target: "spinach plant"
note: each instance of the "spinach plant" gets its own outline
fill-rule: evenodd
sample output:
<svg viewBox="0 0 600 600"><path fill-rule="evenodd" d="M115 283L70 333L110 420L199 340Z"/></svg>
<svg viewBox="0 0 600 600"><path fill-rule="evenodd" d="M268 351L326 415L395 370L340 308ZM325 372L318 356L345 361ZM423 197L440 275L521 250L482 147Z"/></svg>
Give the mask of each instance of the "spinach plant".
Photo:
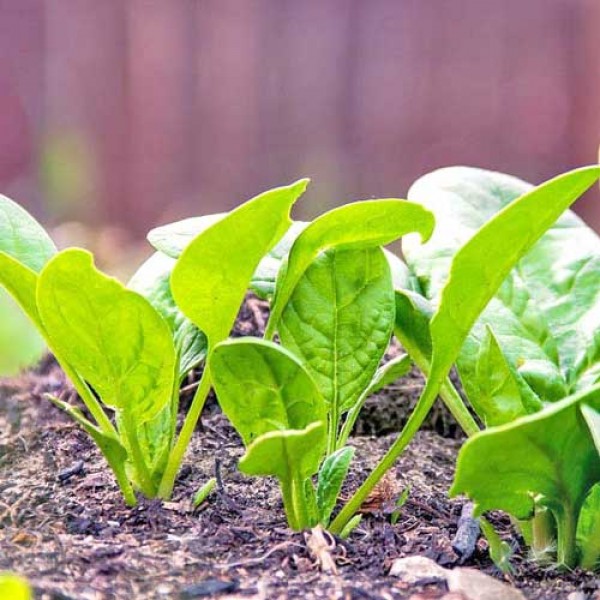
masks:
<svg viewBox="0 0 600 600"><path fill-rule="evenodd" d="M473 327L486 307L499 291L505 279L544 234L570 205L578 197L599 178L599 167L589 167L567 173L519 195L488 220L466 240L451 257L446 277L435 308L429 309L426 301L409 289L397 295L397 315L396 330L409 353L428 376L426 386L409 421L386 455L332 523L331 530L340 532L379 480L394 463L420 426L439 392L447 382L448 372L457 359ZM466 445L459 463L459 473L454 491L464 491L460 474L469 452L472 463L478 465L483 489L510 496L506 481L496 484L488 455L476 444L492 435L489 430L475 435ZM515 468L513 481L527 497L543 496L547 489L541 486L545 476L541 473L526 479ZM579 473L578 479L582 489L589 489L588 472L589 461L583 459L570 474ZM594 389L563 401L578 406L584 403L592 412ZM570 512L574 496L580 502L581 496L576 494L557 511L555 503L549 506L560 522L560 512ZM573 562L573 553L559 551L559 560L568 564ZM505 446L505 455L514 449L514 465L518 464L516 444L510 443ZM572 527L568 526L568 537L572 538ZM505 193L505 189L499 186L498 194ZM410 242L407 253L410 257ZM524 516L521 509L518 516Z"/></svg>
<svg viewBox="0 0 600 600"><path fill-rule="evenodd" d="M304 228L292 244L278 275L267 336L279 331L282 346L255 338L231 340L216 345L210 366L213 383L223 410L240 434L247 451L240 463L240 469L249 474L274 476L279 480L289 525L296 530L320 523L327 526L355 450L345 445L359 410L366 397L381 386L405 373L410 365L406 355L377 369L389 342L395 318L395 304L390 267L380 245L390 242L409 231L417 231L425 238L431 234L433 220L430 213L408 202L396 200L377 200L346 205L323 215ZM318 471L318 482L315 490L311 479Z"/></svg>
<svg viewBox="0 0 600 600"><path fill-rule="evenodd" d="M546 549L556 547L558 563L594 568L600 554L594 535L600 526L598 506L598 436L596 411L598 407L600 375L600 238L569 210L556 221L509 274L467 336L457 359L457 367L469 401L488 429L470 440L461 451L453 493L466 492L476 501L480 511L501 507L520 520L522 530L537 556ZM477 228L521 194L531 191L531 186L510 176L473 169L456 168L440 170L421 179L411 190L410 197L434 211L440 224L430 242L423 247L408 240L405 249L407 260L425 294L435 302L449 267L450 257Z"/></svg>
<svg viewBox="0 0 600 600"><path fill-rule="evenodd" d="M58 398L50 399L83 426L100 448L113 471L127 503L133 505L137 488L147 497L168 497L184 452L200 412L208 384L205 378L177 437L176 428L180 379L202 359L209 360L212 345L228 336L250 278L263 255L278 241L290 224L289 211L306 186L306 181L271 190L245 203L209 226L192 242L172 272L173 290L200 328L176 310L167 275L171 266L163 257L151 257L129 284L150 299L98 271L90 253L77 248L57 252L42 227L10 200L0 199L10 234L0 239L0 282L10 292L39 331L76 388L92 418Z"/></svg>

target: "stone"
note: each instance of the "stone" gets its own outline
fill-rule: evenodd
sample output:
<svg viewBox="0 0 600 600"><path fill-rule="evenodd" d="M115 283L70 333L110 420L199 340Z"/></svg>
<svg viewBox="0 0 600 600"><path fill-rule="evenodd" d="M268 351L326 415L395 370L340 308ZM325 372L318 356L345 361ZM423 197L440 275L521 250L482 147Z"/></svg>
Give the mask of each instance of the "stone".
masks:
<svg viewBox="0 0 600 600"><path fill-rule="evenodd" d="M424 585L430 583L437 583L446 581L448 571L430 559L423 556L415 555L397 559L393 562L389 575L397 577L406 583L413 585Z"/></svg>
<svg viewBox="0 0 600 600"><path fill-rule="evenodd" d="M525 600L525 596L517 589L499 581L496 579L477 570L469 568L458 568L446 571L446 578L449 591L463 594L469 600Z"/></svg>

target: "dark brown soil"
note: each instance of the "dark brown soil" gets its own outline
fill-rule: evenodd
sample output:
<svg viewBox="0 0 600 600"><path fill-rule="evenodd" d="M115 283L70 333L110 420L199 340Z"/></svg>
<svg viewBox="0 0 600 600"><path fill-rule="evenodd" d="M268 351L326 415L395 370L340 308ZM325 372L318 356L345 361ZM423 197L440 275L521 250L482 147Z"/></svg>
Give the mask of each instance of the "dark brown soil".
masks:
<svg viewBox="0 0 600 600"><path fill-rule="evenodd" d="M416 554L425 555L450 568L460 562L451 547L463 501L446 498L460 441L431 431L422 431L397 465L381 494L391 499L407 487L411 490L397 522L392 524L384 502L373 509L346 541L332 540L331 554L337 563L338 575L323 574L308 550L306 534L288 531L276 485L272 480L244 477L235 468L241 450L238 437L215 407L204 416L202 430L196 433L171 502L143 501L135 508L126 508L104 462L87 436L41 396L45 391L64 392L68 383L50 358L36 370L0 385L0 570L14 570L29 577L39 599L167 599L213 597L242 598L336 598L361 599L440 598L448 591L439 583L412 588L387 575L394 558ZM564 598L575 589L593 596L600 583L592 576L581 573L558 574L536 566L525 557L506 517L494 515L492 521L515 548L513 583L532 599ZM351 440L359 452L345 493L354 489L392 441L393 437L361 437ZM394 397L394 405L402 405L418 392L419 381L414 377L400 384L410 388L389 388L381 397L385 414L386 397ZM221 484L200 509L192 511L191 496L217 470ZM488 558L484 541L480 539L473 556L465 563L502 579ZM238 328L253 334L256 315L253 307ZM435 419L431 427L440 428Z"/></svg>

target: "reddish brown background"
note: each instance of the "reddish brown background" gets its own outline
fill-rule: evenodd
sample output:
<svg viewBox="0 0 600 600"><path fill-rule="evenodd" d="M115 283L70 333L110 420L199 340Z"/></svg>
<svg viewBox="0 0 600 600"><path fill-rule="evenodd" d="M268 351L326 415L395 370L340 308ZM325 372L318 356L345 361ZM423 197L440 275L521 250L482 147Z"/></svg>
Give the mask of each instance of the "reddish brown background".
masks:
<svg viewBox="0 0 600 600"><path fill-rule="evenodd" d="M120 224L138 236L158 222L230 207L264 189L308 175L314 182L301 210L310 216L337 203L369 196L404 196L411 181L426 171L448 164L469 164L506 171L537 182L574 166L595 162L600 134L600 0L0 0L0 190L30 207L42 220L82 219L92 224ZM599 194L594 190L582 210L600 226Z"/></svg>

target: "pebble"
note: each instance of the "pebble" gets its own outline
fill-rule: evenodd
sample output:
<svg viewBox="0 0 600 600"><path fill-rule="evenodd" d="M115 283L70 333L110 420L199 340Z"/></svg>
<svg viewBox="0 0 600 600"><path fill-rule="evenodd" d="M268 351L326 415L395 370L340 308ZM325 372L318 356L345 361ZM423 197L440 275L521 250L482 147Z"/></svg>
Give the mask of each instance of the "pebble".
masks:
<svg viewBox="0 0 600 600"><path fill-rule="evenodd" d="M397 577L406 583L413 585L422 585L430 583L446 583L450 594L446 594L447 600L462 598L466 600L525 600L524 596L519 590L475 569L465 568L445 569L432 560L422 556L411 556L394 560L389 574Z"/></svg>

